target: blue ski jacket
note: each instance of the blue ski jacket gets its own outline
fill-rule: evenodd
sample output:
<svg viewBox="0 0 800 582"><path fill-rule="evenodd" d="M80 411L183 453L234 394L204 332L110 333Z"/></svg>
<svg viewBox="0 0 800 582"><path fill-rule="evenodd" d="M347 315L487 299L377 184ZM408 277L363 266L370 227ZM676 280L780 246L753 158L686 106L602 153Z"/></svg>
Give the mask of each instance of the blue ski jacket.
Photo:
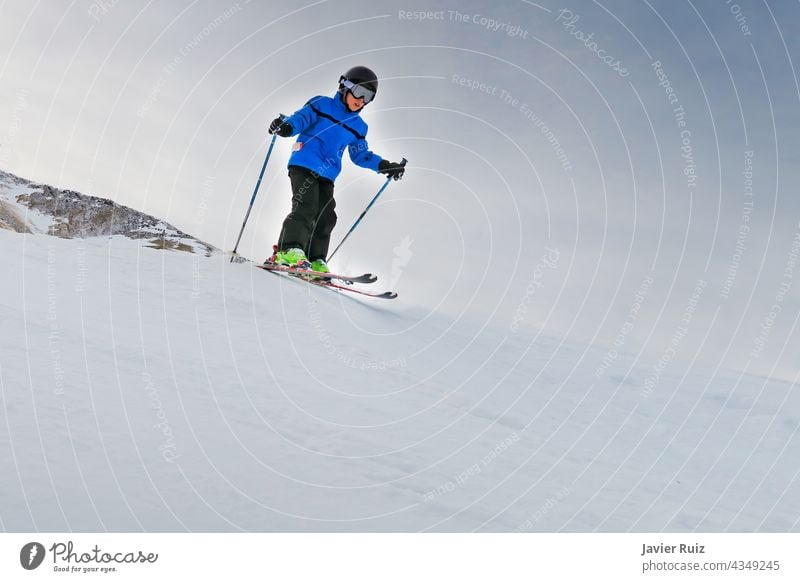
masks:
<svg viewBox="0 0 800 582"><path fill-rule="evenodd" d="M350 112L337 93L334 97L317 96L309 100L304 107L285 119L293 128L293 135L299 135L293 147L293 152L289 159L288 166L300 166L311 170L324 178L334 181L341 171L341 160L346 147L352 161L359 166L377 171L382 158L370 151L366 139L368 127L357 112Z"/></svg>

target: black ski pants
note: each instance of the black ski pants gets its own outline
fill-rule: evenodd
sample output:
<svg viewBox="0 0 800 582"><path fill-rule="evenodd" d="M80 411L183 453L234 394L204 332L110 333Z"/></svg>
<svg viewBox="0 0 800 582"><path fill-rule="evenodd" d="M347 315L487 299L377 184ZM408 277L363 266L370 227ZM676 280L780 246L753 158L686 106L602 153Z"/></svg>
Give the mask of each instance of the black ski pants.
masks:
<svg viewBox="0 0 800 582"><path fill-rule="evenodd" d="M304 250L309 260L325 259L328 252L331 234L337 220L335 212L334 187L333 182L304 167L290 166L289 175L293 194L291 211L284 220L278 242L279 250L286 250L290 248L299 248Z"/></svg>

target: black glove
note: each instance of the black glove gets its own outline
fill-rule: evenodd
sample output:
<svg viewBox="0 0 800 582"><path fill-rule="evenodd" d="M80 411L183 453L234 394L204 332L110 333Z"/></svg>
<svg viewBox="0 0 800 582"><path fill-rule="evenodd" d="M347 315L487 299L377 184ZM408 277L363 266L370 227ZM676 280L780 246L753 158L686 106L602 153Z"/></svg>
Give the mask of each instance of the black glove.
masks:
<svg viewBox="0 0 800 582"><path fill-rule="evenodd" d="M284 116L279 116L278 118L274 119L271 123L269 127L269 134L276 134L282 137L290 137L294 132L294 130L290 123L286 122Z"/></svg>
<svg viewBox="0 0 800 582"><path fill-rule="evenodd" d="M391 162L387 160L381 160L378 169L379 173L385 174L389 177L395 180L399 180L403 177L405 169L406 160L404 158L403 161L399 163Z"/></svg>

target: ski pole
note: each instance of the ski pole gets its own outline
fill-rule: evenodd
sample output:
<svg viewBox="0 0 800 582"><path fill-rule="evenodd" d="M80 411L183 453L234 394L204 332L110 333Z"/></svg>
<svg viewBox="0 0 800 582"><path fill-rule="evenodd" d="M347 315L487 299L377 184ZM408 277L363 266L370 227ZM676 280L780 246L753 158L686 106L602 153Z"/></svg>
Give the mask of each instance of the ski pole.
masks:
<svg viewBox="0 0 800 582"><path fill-rule="evenodd" d="M392 178L388 176L385 182L358 218L338 245L325 261L328 262L332 259L335 254L355 229L378 198L388 186ZM399 165L406 166L407 161L404 157Z"/></svg>
<svg viewBox="0 0 800 582"><path fill-rule="evenodd" d="M266 168L272 152L278 134L273 134L271 142L257 182L246 214L231 257L231 261L232 263L237 255L237 250L244 231L245 226L253 206Z"/></svg>

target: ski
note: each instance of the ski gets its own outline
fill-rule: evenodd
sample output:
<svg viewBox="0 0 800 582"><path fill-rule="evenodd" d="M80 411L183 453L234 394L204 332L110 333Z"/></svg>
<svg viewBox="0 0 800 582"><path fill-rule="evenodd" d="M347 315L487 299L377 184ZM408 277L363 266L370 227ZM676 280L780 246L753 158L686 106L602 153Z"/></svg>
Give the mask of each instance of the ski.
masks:
<svg viewBox="0 0 800 582"><path fill-rule="evenodd" d="M291 272L288 272L278 269L263 268L267 271L279 276L285 276L289 278L301 281L321 287L328 288L335 291L341 291L353 293L367 297L382 299L395 299L398 295L394 292L388 291L380 293L373 293L349 286L336 284L329 280L316 280L301 276ZM305 274L309 271L299 270Z"/></svg>
<svg viewBox="0 0 800 582"><path fill-rule="evenodd" d="M357 294L373 298L384 299L394 299L398 297L397 292L388 291L380 293L374 293L351 287L336 284L329 281L309 280L308 282L318 286Z"/></svg>
<svg viewBox="0 0 800 582"><path fill-rule="evenodd" d="M367 273L356 276L350 276L333 273L320 273L306 269L302 269L280 265L261 264L255 266L264 270L275 272L281 272L306 278L302 276L310 276L317 277L328 280L334 279L350 283L362 283L366 284L373 283L377 280L377 276Z"/></svg>

